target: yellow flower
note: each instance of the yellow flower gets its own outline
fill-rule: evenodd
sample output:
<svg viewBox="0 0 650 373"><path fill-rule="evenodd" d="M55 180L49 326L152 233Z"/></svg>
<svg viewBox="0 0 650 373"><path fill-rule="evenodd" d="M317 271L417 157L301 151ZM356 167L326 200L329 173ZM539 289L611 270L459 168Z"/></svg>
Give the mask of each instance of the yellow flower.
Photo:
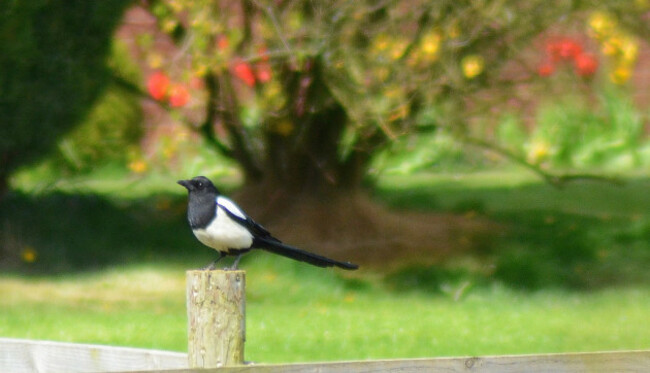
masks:
<svg viewBox="0 0 650 373"><path fill-rule="evenodd" d="M634 62L638 55L638 43L631 37L626 37L623 41L622 46L621 44L622 59L627 62Z"/></svg>
<svg viewBox="0 0 650 373"><path fill-rule="evenodd" d="M609 75L610 80L616 84L623 84L628 81L631 76L631 70L629 66L624 65L620 65L612 71Z"/></svg>
<svg viewBox="0 0 650 373"><path fill-rule="evenodd" d="M618 34L610 37L603 41L602 46L602 50L603 54L610 56L617 54L621 49L623 42L622 38Z"/></svg>
<svg viewBox="0 0 650 373"><path fill-rule="evenodd" d="M434 31L424 35L421 41L421 51L425 54L431 56L436 55L439 50L440 46L441 40L442 39L440 34Z"/></svg>
<svg viewBox="0 0 650 373"><path fill-rule="evenodd" d="M168 19L164 19L161 24L161 27L165 32L169 33L173 32L176 28L178 24L175 19L169 18Z"/></svg>
<svg viewBox="0 0 650 373"><path fill-rule="evenodd" d="M205 76L206 76L209 71L209 69L207 65L203 63L198 63L194 68L194 76L201 78Z"/></svg>
<svg viewBox="0 0 650 373"><path fill-rule="evenodd" d="M483 72L484 66L484 58L479 55L468 55L462 59L461 64L462 70L465 77L469 79L472 79L479 75Z"/></svg>
<svg viewBox="0 0 650 373"><path fill-rule="evenodd" d="M153 52L155 53L150 53L147 57L147 63L151 69L158 69L162 67L164 58L163 58L161 54L157 53Z"/></svg>
<svg viewBox="0 0 650 373"><path fill-rule="evenodd" d="M34 248L30 246L25 246L21 252L21 259L26 263L30 264L35 262L37 258L38 254Z"/></svg>
<svg viewBox="0 0 650 373"><path fill-rule="evenodd" d="M615 19L609 14L605 12L599 11L595 11L589 16L588 23L591 29L595 34L595 38L603 37L610 34L615 27L617 23Z"/></svg>
<svg viewBox="0 0 650 373"><path fill-rule="evenodd" d="M530 145L527 157L528 162L532 164L538 164L547 158L550 154L550 147L548 143L544 141L535 141Z"/></svg>
<svg viewBox="0 0 650 373"><path fill-rule="evenodd" d="M387 35L383 34L379 34L374 40L372 45L372 49L377 52L381 52L387 50L390 45L390 39Z"/></svg>
<svg viewBox="0 0 650 373"><path fill-rule="evenodd" d="M133 172L139 174L140 174L146 171L148 167L146 162L142 160L134 160L128 164L128 168Z"/></svg>
<svg viewBox="0 0 650 373"><path fill-rule="evenodd" d="M404 39L399 39L401 40L395 40L390 51L390 54L393 60L396 60L402 57L403 54L408 46L409 42L408 41Z"/></svg>

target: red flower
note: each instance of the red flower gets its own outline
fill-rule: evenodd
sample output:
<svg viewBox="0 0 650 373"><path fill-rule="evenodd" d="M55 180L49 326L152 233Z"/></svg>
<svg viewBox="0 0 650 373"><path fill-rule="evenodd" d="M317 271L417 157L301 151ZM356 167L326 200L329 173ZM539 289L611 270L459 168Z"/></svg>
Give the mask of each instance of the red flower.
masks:
<svg viewBox="0 0 650 373"><path fill-rule="evenodd" d="M598 61L595 56L587 53L583 53L578 55L574 59L574 63L575 69L577 74L584 77L593 75L598 68Z"/></svg>
<svg viewBox="0 0 650 373"><path fill-rule="evenodd" d="M539 66L537 71L540 76L545 77L552 75L555 71L555 65L551 62L544 62Z"/></svg>
<svg viewBox="0 0 650 373"><path fill-rule="evenodd" d="M185 86L180 84L176 84L170 89L169 102L170 106L176 108L185 106L189 102L190 98L190 94L188 90Z"/></svg>
<svg viewBox="0 0 650 373"><path fill-rule="evenodd" d="M567 59L574 58L582 53L583 48L579 43L574 40L568 38L560 41L558 49L559 54L563 59Z"/></svg>
<svg viewBox="0 0 650 373"><path fill-rule="evenodd" d="M147 88L149 93L154 99L158 100L162 100L167 94L170 85L170 81L167 75L163 72L157 71L150 76L147 82Z"/></svg>
<svg viewBox="0 0 650 373"><path fill-rule="evenodd" d="M272 72L270 64L267 62L261 62L256 65L256 76L257 80L261 83L265 83L271 80L272 76Z"/></svg>
<svg viewBox="0 0 650 373"><path fill-rule="evenodd" d="M255 80L255 75L250 65L246 62L239 60L234 62L232 66L232 72L235 76L241 80L250 87L253 87L255 84L256 78Z"/></svg>
<svg viewBox="0 0 650 373"><path fill-rule="evenodd" d="M556 40L547 42L546 47L546 51L551 60L555 62L561 60L567 60L575 57L581 54L583 49L581 45L576 41L570 38L564 37Z"/></svg>

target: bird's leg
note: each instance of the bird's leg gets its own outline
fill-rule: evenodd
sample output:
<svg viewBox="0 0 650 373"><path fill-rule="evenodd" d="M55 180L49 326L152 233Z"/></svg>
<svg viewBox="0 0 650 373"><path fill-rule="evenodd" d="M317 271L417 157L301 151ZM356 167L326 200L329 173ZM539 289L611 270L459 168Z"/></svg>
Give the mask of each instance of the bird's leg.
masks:
<svg viewBox="0 0 650 373"><path fill-rule="evenodd" d="M240 261L243 255L243 253L240 253L237 257L232 266L231 268L230 266L230 270L237 270L238 268L239 261Z"/></svg>
<svg viewBox="0 0 650 373"><path fill-rule="evenodd" d="M226 254L223 252L219 252L219 257L210 264L202 269L205 270L214 270L216 267L217 262L219 262Z"/></svg>

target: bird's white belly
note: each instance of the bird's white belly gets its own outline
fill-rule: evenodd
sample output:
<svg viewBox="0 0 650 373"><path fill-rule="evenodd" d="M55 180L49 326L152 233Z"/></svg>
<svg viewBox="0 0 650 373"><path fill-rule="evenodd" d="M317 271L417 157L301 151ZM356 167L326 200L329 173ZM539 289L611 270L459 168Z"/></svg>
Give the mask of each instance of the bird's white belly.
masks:
<svg viewBox="0 0 650 373"><path fill-rule="evenodd" d="M227 251L230 249L243 249L250 248L253 242L253 238L250 232L242 226L231 219L224 210L218 207L217 216L205 229L195 229L194 233L198 240L204 244L219 251Z"/></svg>

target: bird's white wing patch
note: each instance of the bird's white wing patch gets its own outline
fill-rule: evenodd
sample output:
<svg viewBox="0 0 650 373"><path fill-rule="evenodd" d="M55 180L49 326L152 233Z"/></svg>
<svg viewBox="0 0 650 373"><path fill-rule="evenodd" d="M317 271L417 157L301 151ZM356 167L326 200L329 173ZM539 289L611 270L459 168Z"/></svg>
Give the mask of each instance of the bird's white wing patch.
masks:
<svg viewBox="0 0 650 373"><path fill-rule="evenodd" d="M247 218L246 214L236 205L236 203L226 197L222 196L218 196L216 200L217 205L218 205L222 208L227 210L234 215L242 219L246 220Z"/></svg>
<svg viewBox="0 0 650 373"><path fill-rule="evenodd" d="M218 205L216 218L204 229L196 229L192 231L195 235L202 243L219 251L229 251L229 249L248 249L252 245L253 239L253 235L249 232L247 228L229 216L221 205Z"/></svg>

